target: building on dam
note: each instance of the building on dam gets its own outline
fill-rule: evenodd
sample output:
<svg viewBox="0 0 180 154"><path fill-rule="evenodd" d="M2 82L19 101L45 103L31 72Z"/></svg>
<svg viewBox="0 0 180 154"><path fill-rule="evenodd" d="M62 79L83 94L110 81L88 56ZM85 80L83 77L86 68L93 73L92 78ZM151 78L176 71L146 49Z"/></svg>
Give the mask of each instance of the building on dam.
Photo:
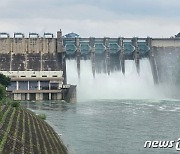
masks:
<svg viewBox="0 0 180 154"><path fill-rule="evenodd" d="M11 92L14 100L59 100L63 99L62 96L62 92L61 88L63 87L63 82L62 71L3 71L2 73L5 75L10 77L11 79L11 84L8 88L7 86L7 91Z"/></svg>

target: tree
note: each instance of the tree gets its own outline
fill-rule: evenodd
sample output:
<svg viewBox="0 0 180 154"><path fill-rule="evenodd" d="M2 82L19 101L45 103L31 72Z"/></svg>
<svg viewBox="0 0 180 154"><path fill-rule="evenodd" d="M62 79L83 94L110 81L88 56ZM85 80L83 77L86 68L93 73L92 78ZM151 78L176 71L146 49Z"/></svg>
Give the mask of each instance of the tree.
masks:
<svg viewBox="0 0 180 154"><path fill-rule="evenodd" d="M2 101L6 96L6 90L4 86L0 84L0 101Z"/></svg>
<svg viewBox="0 0 180 154"><path fill-rule="evenodd" d="M6 94L6 90L4 86L0 84L0 123L2 119L1 106L2 105L4 98L5 100Z"/></svg>
<svg viewBox="0 0 180 154"><path fill-rule="evenodd" d="M4 86L4 87L8 87L11 83L11 79L8 77L7 77L4 75L0 73L0 84Z"/></svg>
<svg viewBox="0 0 180 154"><path fill-rule="evenodd" d="M174 36L176 37L180 37L180 32L176 35Z"/></svg>

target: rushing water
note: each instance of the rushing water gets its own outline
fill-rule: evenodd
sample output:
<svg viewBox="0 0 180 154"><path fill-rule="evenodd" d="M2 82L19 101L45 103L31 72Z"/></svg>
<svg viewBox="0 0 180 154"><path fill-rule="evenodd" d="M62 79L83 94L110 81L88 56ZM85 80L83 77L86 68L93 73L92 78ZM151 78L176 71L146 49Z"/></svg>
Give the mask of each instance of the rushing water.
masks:
<svg viewBox="0 0 180 154"><path fill-rule="evenodd" d="M126 74L125 76L118 72L113 73L109 76L105 74L98 74L94 80L91 70L91 65L89 61L81 61L81 78L78 80L75 61L68 61L67 66L68 82L71 83L77 84L78 96L78 103L69 104L64 102L40 102L24 104L26 105L37 113L45 113L47 116L47 120L62 137L65 144L68 147L70 154L141 154L150 153L154 154L158 153L162 154L177 153L175 146L172 148L144 148L144 144L146 140L154 141L155 140L160 141L177 140L180 136L179 130L180 126L179 120L180 118L180 100L170 100L167 95L170 91L163 87L158 87L154 85L149 63L147 60L141 60L141 71L140 75L137 74L135 66L132 61L126 61Z"/></svg>

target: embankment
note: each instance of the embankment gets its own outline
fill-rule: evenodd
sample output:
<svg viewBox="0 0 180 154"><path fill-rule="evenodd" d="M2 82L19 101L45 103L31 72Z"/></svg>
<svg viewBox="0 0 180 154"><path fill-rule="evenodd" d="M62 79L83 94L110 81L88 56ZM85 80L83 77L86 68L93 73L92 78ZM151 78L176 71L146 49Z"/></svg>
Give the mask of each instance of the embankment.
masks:
<svg viewBox="0 0 180 154"><path fill-rule="evenodd" d="M32 112L26 109L19 107L19 108L8 106L3 106L1 107L2 119L0 123L0 154L9 154L7 153L22 154L20 153L28 154L32 153L37 154L41 153L42 154L67 154L67 148L64 146L59 137L56 133L51 126L48 125L45 121L41 119Z"/></svg>

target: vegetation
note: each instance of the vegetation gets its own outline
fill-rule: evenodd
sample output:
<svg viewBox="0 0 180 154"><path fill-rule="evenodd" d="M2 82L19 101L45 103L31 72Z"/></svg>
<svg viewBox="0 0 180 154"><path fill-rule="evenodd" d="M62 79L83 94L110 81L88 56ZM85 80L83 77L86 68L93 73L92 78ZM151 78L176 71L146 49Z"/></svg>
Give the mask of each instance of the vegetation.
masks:
<svg viewBox="0 0 180 154"><path fill-rule="evenodd" d="M174 36L176 37L180 37L180 32L176 35Z"/></svg>
<svg viewBox="0 0 180 154"><path fill-rule="evenodd" d="M2 102L3 104L5 97L6 99L6 90L4 86L0 84L0 109L2 105ZM2 114L0 110L0 124L2 119Z"/></svg>
<svg viewBox="0 0 180 154"><path fill-rule="evenodd" d="M17 154L28 153L28 154L32 153L39 154L37 153L46 154L66 154L67 150L65 146L63 145L58 136L54 131L44 120L46 119L46 115L44 114L37 116L33 113L26 109L21 108L20 106L20 102L11 100L12 99L7 98L5 86L6 87L10 85L10 78L7 77L1 74L0 75L0 154L7 154L12 153Z"/></svg>
<svg viewBox="0 0 180 154"><path fill-rule="evenodd" d="M62 143L59 137L49 125L43 120L30 111L26 109L19 107L17 108L10 105L3 105L1 109L3 117L2 118L2 123L0 126L0 153L6 154L10 153L19 154L25 153L29 154L32 153L39 154L37 153L48 154L67 154L67 150L66 148Z"/></svg>
<svg viewBox="0 0 180 154"><path fill-rule="evenodd" d="M67 154L67 150L66 148L62 143L59 137L54 131L44 120L46 119L46 115L44 114L37 116L33 113L26 109L21 108L20 106L20 102L9 99L6 94L6 89L4 88L10 85L10 78L7 77L1 74L0 75L0 154L7 154L11 153L16 154L21 154L25 153L29 154L31 153L40 154L38 153L45 154Z"/></svg>
<svg viewBox="0 0 180 154"><path fill-rule="evenodd" d="M6 88L7 87L11 84L10 78L5 76L6 75L4 75L0 73L0 107L1 109L2 105L6 104L11 105L14 107L19 107L19 103L17 102L12 101L12 100L7 97ZM3 116L0 109L0 123L2 119L2 117Z"/></svg>
<svg viewBox="0 0 180 154"><path fill-rule="evenodd" d="M6 96L6 90L4 86L0 84L0 101L2 101Z"/></svg>
<svg viewBox="0 0 180 154"><path fill-rule="evenodd" d="M39 114L38 117L43 120L46 120L46 115L44 114Z"/></svg>
<svg viewBox="0 0 180 154"><path fill-rule="evenodd" d="M11 81L9 80L12 80L8 77L7 77L4 75L0 73L0 84L4 86L4 87L8 87L11 83Z"/></svg>
<svg viewBox="0 0 180 154"><path fill-rule="evenodd" d="M20 106L20 102L18 101L13 101L9 104L13 107L19 108L18 107Z"/></svg>

